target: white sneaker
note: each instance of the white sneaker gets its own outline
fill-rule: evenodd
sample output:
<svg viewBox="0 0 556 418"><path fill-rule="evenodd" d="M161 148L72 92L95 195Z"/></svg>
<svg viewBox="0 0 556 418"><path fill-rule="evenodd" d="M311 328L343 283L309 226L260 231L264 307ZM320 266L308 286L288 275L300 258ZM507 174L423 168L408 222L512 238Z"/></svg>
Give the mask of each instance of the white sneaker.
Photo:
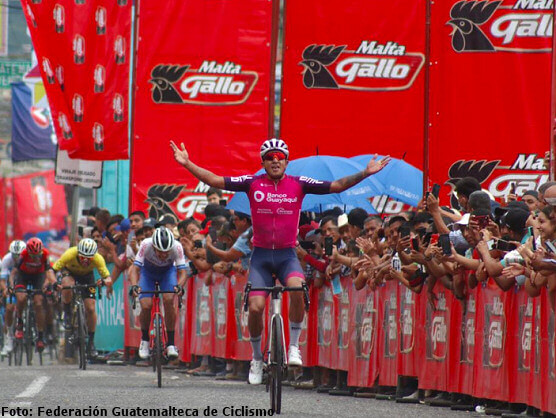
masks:
<svg viewBox="0 0 556 418"><path fill-rule="evenodd" d="M167 356L169 359L173 359L178 358L178 351L175 345L168 345L166 349Z"/></svg>
<svg viewBox="0 0 556 418"><path fill-rule="evenodd" d="M150 352L149 346L149 342L148 341L144 341L142 340L139 347L139 351L138 353L140 358L144 360L149 358Z"/></svg>
<svg viewBox="0 0 556 418"><path fill-rule="evenodd" d="M8 353L12 351L13 349L13 338L11 335L7 334L4 339L4 347Z"/></svg>
<svg viewBox="0 0 556 418"><path fill-rule="evenodd" d="M258 385L262 383L263 371L263 361L252 360L250 364L250 367L248 379L249 383L253 385Z"/></svg>
<svg viewBox="0 0 556 418"><path fill-rule="evenodd" d="M301 354L298 347L296 346L290 345L289 349L288 358L288 365L291 366L302 366L302 359Z"/></svg>

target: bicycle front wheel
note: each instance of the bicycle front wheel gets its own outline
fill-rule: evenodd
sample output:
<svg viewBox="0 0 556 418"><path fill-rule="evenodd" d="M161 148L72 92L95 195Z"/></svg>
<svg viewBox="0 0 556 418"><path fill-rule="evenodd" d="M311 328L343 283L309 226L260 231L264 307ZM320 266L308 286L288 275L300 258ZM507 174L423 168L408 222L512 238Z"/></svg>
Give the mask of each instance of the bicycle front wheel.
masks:
<svg viewBox="0 0 556 418"><path fill-rule="evenodd" d="M86 340L87 336L86 325L85 321L84 308L82 304L80 304L77 313L78 335L79 365L81 370L86 370L86 365L87 361L86 356Z"/></svg>
<svg viewBox="0 0 556 418"><path fill-rule="evenodd" d="M270 402L271 408L276 414L280 414L281 410L282 378L284 361L284 357L282 341L282 322L276 317L273 324L272 334L270 360L271 365L269 374L270 384Z"/></svg>
<svg viewBox="0 0 556 418"><path fill-rule="evenodd" d="M35 341L34 336L34 321L33 308L29 303L23 313L24 335L24 340L27 366L30 366L32 364L32 360L35 347L34 346Z"/></svg>
<svg viewBox="0 0 556 418"><path fill-rule="evenodd" d="M156 363L157 381L159 389L161 387L162 377L161 375L162 371L162 333L161 324L162 318L160 314L155 314L155 329L154 360Z"/></svg>

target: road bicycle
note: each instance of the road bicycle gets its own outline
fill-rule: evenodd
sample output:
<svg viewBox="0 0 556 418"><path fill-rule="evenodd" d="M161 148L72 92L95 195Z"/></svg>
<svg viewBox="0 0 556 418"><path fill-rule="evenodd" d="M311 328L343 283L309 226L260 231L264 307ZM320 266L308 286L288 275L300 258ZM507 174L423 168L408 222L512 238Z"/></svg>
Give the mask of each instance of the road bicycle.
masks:
<svg viewBox="0 0 556 418"><path fill-rule="evenodd" d="M73 354L77 348L79 359L79 369L86 370L87 363L87 345L88 331L86 319L84 301L82 293L83 290L90 291L91 288L95 288L96 284L76 284L72 286L64 286L60 288L63 290L72 290L71 310L72 314L72 319L69 330L66 328L66 354ZM98 287L97 292L99 300L101 299L101 287Z"/></svg>
<svg viewBox="0 0 556 418"><path fill-rule="evenodd" d="M268 336L265 349L266 359L265 364L268 377L266 385L266 391L270 393L270 405L275 414L281 414L282 379L287 370L286 346L282 314L282 301L281 294L290 291L303 291L305 310L308 311L310 305L308 287L305 282L299 287L284 287L280 286L266 287L252 287L251 283L247 283L244 293L244 311L248 312L248 300L250 291L261 291L270 292L271 296L270 325L268 328Z"/></svg>
<svg viewBox="0 0 556 418"><path fill-rule="evenodd" d="M160 290L159 282L155 282L155 291L142 291L138 294L152 295L152 304L149 334L149 345L151 356L151 361L153 369L157 374L157 384L160 389L162 382L162 363L165 356L165 348L167 344L167 333L163 314L160 309L160 294L178 294L174 291L164 291ZM182 304L182 298L178 297L178 312L181 308ZM136 307L136 298L134 298L132 307L134 311Z"/></svg>
<svg viewBox="0 0 556 418"><path fill-rule="evenodd" d="M40 295L45 299L41 289L35 289L28 285L25 289L21 288L15 289L15 293L26 293L27 295L25 308L22 313L23 333L23 338L14 338L14 347L13 351L14 359L14 365L21 366L24 352L26 357L26 363L29 367L32 363L33 355L35 350L35 346L38 336L38 331L36 327L35 312L33 300L35 295ZM42 350L37 350L39 358L39 362L42 367L43 364Z"/></svg>

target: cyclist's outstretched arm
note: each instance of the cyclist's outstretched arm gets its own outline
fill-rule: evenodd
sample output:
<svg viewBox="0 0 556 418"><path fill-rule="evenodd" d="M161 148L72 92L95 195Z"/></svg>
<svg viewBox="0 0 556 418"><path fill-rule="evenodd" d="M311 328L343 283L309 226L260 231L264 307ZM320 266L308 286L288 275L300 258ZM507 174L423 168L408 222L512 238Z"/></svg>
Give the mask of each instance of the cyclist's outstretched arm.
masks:
<svg viewBox="0 0 556 418"><path fill-rule="evenodd" d="M200 167L193 163L189 158L189 156L184 144L181 142L181 149L172 141L170 141L170 145L174 153L174 157L177 162L189 171L190 171L192 175L207 185L221 189L225 187L224 177L216 175L210 171Z"/></svg>
<svg viewBox="0 0 556 418"><path fill-rule="evenodd" d="M332 182L330 188L330 193L340 193L353 186L360 182L367 177L376 173L383 169L390 161L390 157L388 155L380 160L376 160L377 156L376 154L369 162L366 168L362 171L339 179Z"/></svg>

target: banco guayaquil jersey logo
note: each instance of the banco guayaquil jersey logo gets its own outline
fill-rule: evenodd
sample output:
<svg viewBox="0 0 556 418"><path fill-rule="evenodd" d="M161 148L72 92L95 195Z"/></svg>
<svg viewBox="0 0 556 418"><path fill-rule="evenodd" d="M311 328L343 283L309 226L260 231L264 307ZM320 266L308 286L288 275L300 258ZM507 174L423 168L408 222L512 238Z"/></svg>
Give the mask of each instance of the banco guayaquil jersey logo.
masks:
<svg viewBox="0 0 556 418"><path fill-rule="evenodd" d="M252 71L243 71L242 66L230 61L223 63L205 60L196 70L189 65L169 65L161 64L154 67L151 72L151 78L149 82L153 84L152 93L152 99L155 103L213 105L236 105L244 103L251 94L258 79L257 73Z"/></svg>
<svg viewBox="0 0 556 418"><path fill-rule="evenodd" d="M302 60L299 64L304 67L303 76L303 84L308 89L318 88L331 89L345 89L367 91L394 90L401 90L408 89L412 85L424 63L424 55L420 53L406 52L406 47L395 42L391 41L382 44L377 41L365 41L360 43L356 50L349 50L347 45L321 45L313 44L306 47L302 54Z"/></svg>
<svg viewBox="0 0 556 418"><path fill-rule="evenodd" d="M452 48L457 52L550 52L552 38L553 24L552 11L554 7L553 0L521 0L507 1L502 5L503 1L489 1L463 0L455 3L450 10L450 19L446 23L452 27Z"/></svg>

